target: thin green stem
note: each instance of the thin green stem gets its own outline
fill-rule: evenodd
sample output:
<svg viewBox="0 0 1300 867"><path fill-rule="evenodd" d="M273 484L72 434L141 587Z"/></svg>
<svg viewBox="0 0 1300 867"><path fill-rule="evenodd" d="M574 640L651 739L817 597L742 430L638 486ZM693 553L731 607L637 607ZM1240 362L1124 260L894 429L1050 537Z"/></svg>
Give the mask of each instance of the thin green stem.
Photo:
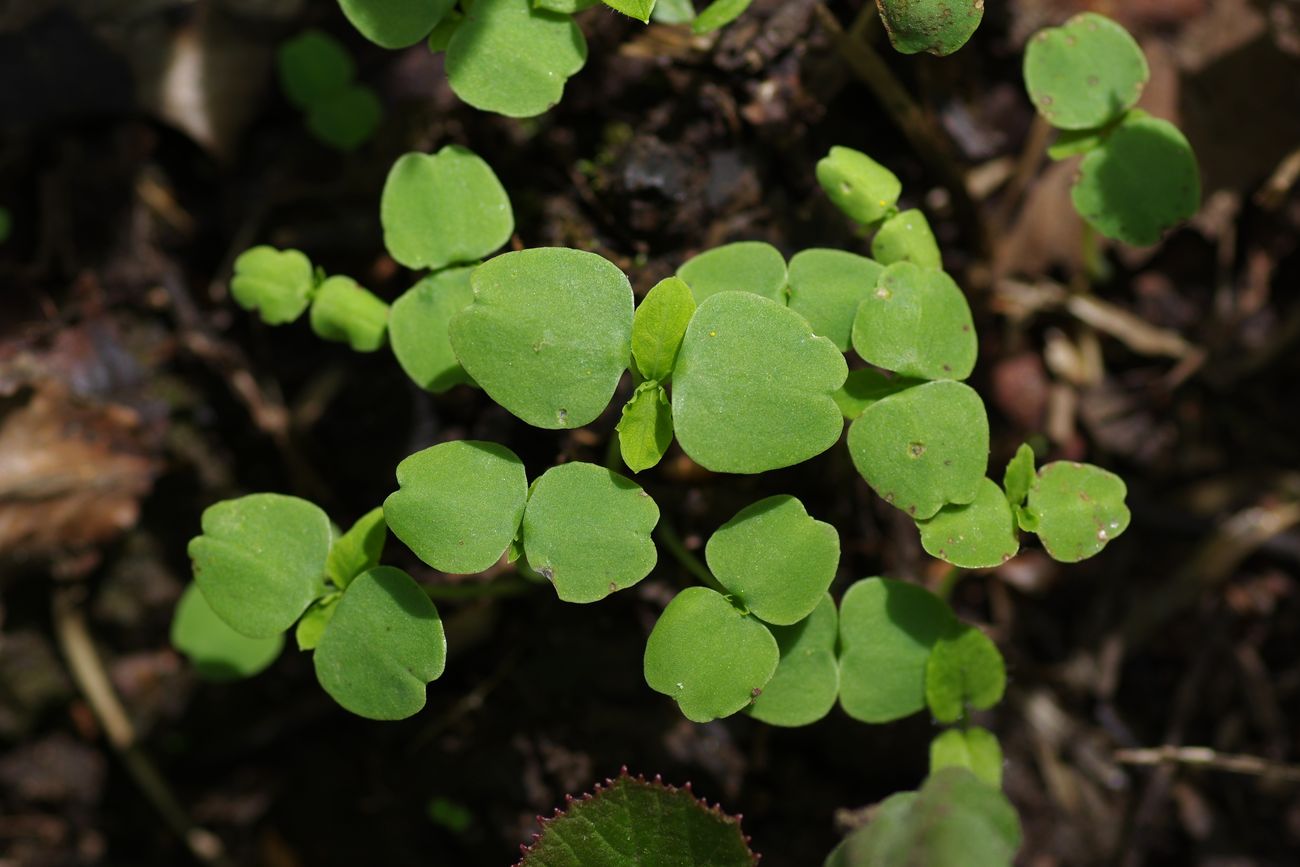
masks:
<svg viewBox="0 0 1300 867"><path fill-rule="evenodd" d="M956 566L950 566L949 570L944 574L940 581L935 594L945 602L949 602L957 585L967 573L967 571Z"/></svg>
<svg viewBox="0 0 1300 867"><path fill-rule="evenodd" d="M679 563L684 569L706 586L726 596L732 595L711 573L701 560L687 549L683 541L673 528L662 518L654 532L658 540Z"/></svg>

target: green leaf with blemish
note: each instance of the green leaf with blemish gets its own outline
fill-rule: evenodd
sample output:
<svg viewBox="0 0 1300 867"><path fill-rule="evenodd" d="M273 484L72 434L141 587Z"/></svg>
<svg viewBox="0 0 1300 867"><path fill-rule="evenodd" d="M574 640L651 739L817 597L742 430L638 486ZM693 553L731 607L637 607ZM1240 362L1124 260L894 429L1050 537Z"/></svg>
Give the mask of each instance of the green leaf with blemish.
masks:
<svg viewBox="0 0 1300 867"><path fill-rule="evenodd" d="M817 606L808 617L792 625L768 627L778 644L780 659L775 673L747 711L753 717L771 725L790 727L808 725L825 717L835 704L839 690L839 667L835 652L838 634L838 617L835 605L829 594L825 594Z"/></svg>
<svg viewBox="0 0 1300 867"><path fill-rule="evenodd" d="M491 254L508 241L515 226L509 197L490 166L470 150L450 144L434 154L408 153L399 158L389 171L381 196L380 215L386 248L396 261L411 269L438 269L454 264L472 262Z"/></svg>
<svg viewBox="0 0 1300 867"><path fill-rule="evenodd" d="M616 266L596 254L565 248L537 248L503 254L476 268L471 277L475 302L452 318L450 329L451 345L464 369L495 401L529 424L548 429L576 428L592 422L607 407L628 362L633 320L633 294L626 276Z"/></svg>
<svg viewBox="0 0 1300 867"><path fill-rule="evenodd" d="M631 349L638 371L648 380L664 383L673 371L682 340L696 306L690 287L679 277L668 277L656 284L645 297L635 311L631 341Z"/></svg>
<svg viewBox="0 0 1300 867"><path fill-rule="evenodd" d="M974 501L968 504L943 506L931 519L917 522L923 547L928 553L957 567L970 569L995 567L1011 559L1019 550L1018 528L1012 509L1002 489L990 479L983 479Z"/></svg>
<svg viewBox="0 0 1300 867"><path fill-rule="evenodd" d="M1201 188L1198 163L1188 141L1175 126L1164 120L1148 117L1128 118L1107 136L1102 146L1087 154L1081 162L1072 193L1075 208L1090 225L1103 235L1136 246L1149 246L1158 243L1166 230L1195 215L1200 206Z"/></svg>
<svg viewBox="0 0 1300 867"><path fill-rule="evenodd" d="M859 417L865 409L877 401L911 387L922 384L923 380L899 376L868 368L849 371L846 382L833 396L846 419L851 421Z"/></svg>
<svg viewBox="0 0 1300 867"><path fill-rule="evenodd" d="M320 684L342 707L360 716L377 720L396 720L412 716L426 705L426 685L443 674L447 647L443 626L434 604L416 582L402 570L381 566L363 573L352 582L339 601L313 654L314 668Z"/></svg>
<svg viewBox="0 0 1300 867"><path fill-rule="evenodd" d="M829 249L809 249L794 255L789 264L788 306L807 320L815 334L829 338L842 353L849 348L854 319L860 304L876 287L884 268L872 259L844 251Z"/></svg>
<svg viewBox="0 0 1300 867"><path fill-rule="evenodd" d="M892 216L883 223L872 240L872 255L881 264L887 266L901 262L911 262L923 268L942 269L942 257L937 241L924 214L917 209L909 209Z"/></svg>
<svg viewBox="0 0 1300 867"><path fill-rule="evenodd" d="M347 276L333 276L322 282L315 293L311 307L310 320L313 331L323 339L347 343L356 352L372 352L383 346L386 341L389 306L385 302Z"/></svg>
<svg viewBox="0 0 1300 867"><path fill-rule="evenodd" d="M189 542L188 549L198 586L214 612L238 632L253 638L269 638L288 629L324 589L325 567L331 545L331 527L327 515L314 504L295 497L265 493L219 502L204 510L201 520L202 534Z"/></svg>
<svg viewBox="0 0 1300 867"><path fill-rule="evenodd" d="M947 729L931 741L929 771L931 775L947 767L966 768L982 781L996 788L1001 788L1003 772L1003 753L997 738L986 729L976 726Z"/></svg>
<svg viewBox="0 0 1300 867"><path fill-rule="evenodd" d="M659 519L659 508L643 489L624 476L593 464L577 462L553 467L534 481L523 518L523 545L529 565L552 582L561 601L583 603L599 601L617 590L629 588L649 574L658 557L651 534Z"/></svg>
<svg viewBox="0 0 1300 867"><path fill-rule="evenodd" d="M654 381L647 381L639 385L633 396L623 408L620 421L617 426L621 453L624 462L635 474L657 465L673 441L673 428L671 407L664 389Z"/></svg>
<svg viewBox="0 0 1300 867"><path fill-rule="evenodd" d="M746 241L728 244L708 250L690 259L678 269L677 276L689 286L696 302L701 303L714 294L727 291L747 292L780 301L787 282L787 268L785 259L776 248L764 242Z"/></svg>
<svg viewBox="0 0 1300 867"><path fill-rule="evenodd" d="M781 304L750 293L724 292L708 298L697 310L688 327L673 376L672 409L678 443L694 461L715 472L757 473L797 464L825 451L837 441L843 429L842 413L832 396L848 376L844 358L828 338L814 336L806 320Z"/></svg>
<svg viewBox="0 0 1300 867"><path fill-rule="evenodd" d="M706 560L713 574L741 605L761 620L776 625L789 625L801 621L815 609L834 579L840 556L839 536L834 527L811 517L798 499L788 495L778 495L763 499L744 508L712 534L706 546Z"/></svg>
<svg viewBox="0 0 1300 867"><path fill-rule="evenodd" d="M560 101L567 79L583 68L588 54L585 38L570 16L533 8L531 0L475 0L447 46L445 65L450 86L460 99L477 108L513 117L532 117L543 113Z"/></svg>
<svg viewBox="0 0 1300 867"><path fill-rule="evenodd" d="M947 274L937 269L926 269L909 262L901 262L884 269L875 288L868 293L858 308L852 327L853 347L860 357L872 364L904 376L930 380L966 379L974 369L978 348L971 311L963 292Z"/></svg>
<svg viewBox="0 0 1300 867"><path fill-rule="evenodd" d="M728 716L745 708L758 697L777 669L780 653L776 639L759 620L742 612L719 593L704 587L690 587L677 594L661 615L648 638L644 659L644 675L649 687L674 699L687 719L701 723Z"/></svg>
<svg viewBox="0 0 1300 867"><path fill-rule="evenodd" d="M387 537L387 527L382 506L372 510L358 519L346 533L334 540L326 564L326 575L339 589L344 589L355 576L378 565Z"/></svg>
<svg viewBox="0 0 1300 867"><path fill-rule="evenodd" d="M214 681L231 681L254 676L271 665L281 652L284 642L282 633L260 638L251 638L236 631L213 611L196 584L190 584L183 593L176 607L170 630L170 640L173 647L187 658L201 677Z"/></svg>
<svg viewBox="0 0 1300 867"><path fill-rule="evenodd" d="M470 280L473 267L448 268L422 279L393 303L389 316L388 333L393 352L405 373L420 387L430 392L441 393L457 385L473 383L456 358L450 342L449 329L451 319L473 302L473 293Z"/></svg>
<svg viewBox="0 0 1300 867"><path fill-rule="evenodd" d="M863 722L881 723L900 719L924 709L926 700L926 664L932 648L940 637L956 625L955 617L943 601L918 585L890 579L868 578L853 584L841 599L839 620L840 674L840 704L848 715Z"/></svg>
<svg viewBox="0 0 1300 867"><path fill-rule="evenodd" d="M1126 485L1118 475L1091 465L1071 462L1053 462L1042 467L1030 488L1021 527L1038 535L1048 553L1055 559L1064 562L1078 562L1099 553L1107 544L1125 531L1130 523L1130 513L1125 503Z"/></svg>
<svg viewBox="0 0 1300 867"><path fill-rule="evenodd" d="M901 182L895 174L865 154L852 148L836 146L816 166L816 176L825 193L838 208L851 218L866 225L874 225L889 217L896 209L898 199L901 193Z"/></svg>
<svg viewBox="0 0 1300 867"><path fill-rule="evenodd" d="M1006 468L1003 480L1003 486L1007 500L1013 506L1020 506L1024 504L1031 486L1035 478L1035 452L1028 444L1021 444Z"/></svg>
<svg viewBox="0 0 1300 867"><path fill-rule="evenodd" d="M234 300L244 309L257 311L267 325L279 325L295 321L307 309L315 288L315 279L312 264L304 254L296 250L280 250L264 245L251 248L240 255L234 262L230 288Z"/></svg>
<svg viewBox="0 0 1300 867"><path fill-rule="evenodd" d="M926 52L940 57L952 54L966 44L980 25L984 11L984 0L877 0L877 6L893 46L899 53L910 54Z"/></svg>
<svg viewBox="0 0 1300 867"><path fill-rule="evenodd" d="M961 382L937 381L910 388L873 403L852 423L847 442L855 467L878 495L918 520L930 519L943 505L971 503L976 498L988 467L989 429L985 406L976 392Z"/></svg>
<svg viewBox="0 0 1300 867"><path fill-rule="evenodd" d="M1055 127L1066 130L1086 130L1102 126L1119 117L1136 104L1149 78L1149 68L1140 46L1121 25L1101 15L1089 12L1077 15L1061 26L1040 31L1031 38L1025 50L1023 69L1025 83L1031 100L1040 114Z"/></svg>
<svg viewBox="0 0 1300 867"><path fill-rule="evenodd" d="M455 0L339 0L340 7L352 25L368 39L384 48L395 49L407 47L423 40L435 26L455 6Z"/></svg>
<svg viewBox="0 0 1300 867"><path fill-rule="evenodd" d="M529 489L523 465L512 451L494 443L463 440L438 444L416 453L399 462L396 472L399 489L384 501L384 518L394 534L422 560L440 571L458 574L479 573L496 563L516 536L523 514Z"/></svg>
<svg viewBox="0 0 1300 867"><path fill-rule="evenodd" d="M934 718L941 722L952 723L964 718L967 706L982 710L990 708L1001 700L1006 686L1005 663L995 644L980 629L967 625L961 625L942 636L934 645L927 663L925 677L926 702Z"/></svg>

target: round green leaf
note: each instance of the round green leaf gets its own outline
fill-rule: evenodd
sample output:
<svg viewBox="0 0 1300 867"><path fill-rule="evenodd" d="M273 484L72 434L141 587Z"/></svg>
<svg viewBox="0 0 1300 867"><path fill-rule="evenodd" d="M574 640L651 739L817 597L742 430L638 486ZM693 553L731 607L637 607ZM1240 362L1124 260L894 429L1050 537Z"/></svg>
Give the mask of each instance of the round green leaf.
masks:
<svg viewBox="0 0 1300 867"><path fill-rule="evenodd" d="M923 548L930 554L960 568L992 568L1009 560L1020 550L1016 522L1011 505L1002 489L990 479L983 479L975 499L971 504L943 506L931 519L918 522Z"/></svg>
<svg viewBox="0 0 1300 867"><path fill-rule="evenodd" d="M531 117L544 112L560 101L567 79L584 67L588 49L582 32L569 16L533 8L531 0L475 0L449 43L446 53L446 70L452 90L464 101L477 108L513 117Z"/></svg>
<svg viewBox="0 0 1300 867"><path fill-rule="evenodd" d="M817 163L816 175L820 185L834 204L849 217L867 225L873 225L885 219L894 211L901 191L901 181L889 170L860 151L845 147L832 147L828 155Z"/></svg>
<svg viewBox="0 0 1300 867"><path fill-rule="evenodd" d="M267 638L283 632L291 626L324 588L324 574L332 537L329 517L317 506L299 498L275 494L254 494L213 504L204 511L201 519L202 535L191 540L188 547L196 581L213 611L239 633L255 638Z"/></svg>
<svg viewBox="0 0 1300 867"><path fill-rule="evenodd" d="M684 334L696 307L690 287L679 277L669 277L659 282L645 297L635 311L631 343L632 352L639 372L648 380L660 382L666 381L672 373Z"/></svg>
<svg viewBox="0 0 1300 867"><path fill-rule="evenodd" d="M529 565L552 582L561 601L580 603L595 602L618 590L635 585L651 571L658 555L650 534L659 520L659 508L648 494L626 477L594 464L576 462L553 467L534 482L523 518L523 545Z"/></svg>
<svg viewBox="0 0 1300 867"><path fill-rule="evenodd" d="M1137 246L1149 246L1157 243L1165 230L1194 215L1200 206L1201 190L1198 165L1190 144L1178 129L1166 121L1149 117L1124 120L1105 140L1104 144L1083 158L1072 192L1073 203L1080 215L1101 234Z"/></svg>
<svg viewBox="0 0 1300 867"><path fill-rule="evenodd" d="M472 382L453 354L449 334L449 325L453 317L472 303L473 295L470 279L473 267L448 268L422 279L393 303L389 316L388 333L394 354L405 373L421 388L436 393L444 392L456 385Z"/></svg>
<svg viewBox="0 0 1300 867"><path fill-rule="evenodd" d="M877 0L878 8L893 46L899 53L912 54L924 51L938 56L946 56L960 49L972 36L980 24L984 11L984 0Z"/></svg>
<svg viewBox="0 0 1300 867"><path fill-rule="evenodd" d="M722 292L707 299L696 312L686 332L673 376L672 407L677 438L684 451L698 464L717 472L758 473L799 463L828 449L838 440L843 428L842 416L833 395L847 377L847 364L830 339L815 336L805 319L778 303L750 293Z"/></svg>
<svg viewBox="0 0 1300 867"><path fill-rule="evenodd" d="M637 473L654 466L662 459L673 439L673 428L670 405L663 387L652 380L644 382L638 387L630 401L623 407L621 419L617 426L621 453L624 462L632 471Z"/></svg>
<svg viewBox="0 0 1300 867"><path fill-rule="evenodd" d="M423 40L455 4L455 0L339 0L340 7L353 26L371 41L385 48L394 49L407 47Z"/></svg>
<svg viewBox="0 0 1300 867"><path fill-rule="evenodd" d="M538 248L503 254L476 268L471 277L475 302L451 319L450 342L465 371L498 403L529 424L548 429L576 428L591 422L606 408L628 363L633 316L633 294L626 276L614 265L596 254L565 248Z"/></svg>
<svg viewBox="0 0 1300 867"><path fill-rule="evenodd" d="M789 269L788 306L808 321L814 333L829 338L842 353L849 348L854 319L860 304L875 288L884 269L880 264L866 257L834 249L811 249L800 252L791 259Z"/></svg>
<svg viewBox="0 0 1300 867"><path fill-rule="evenodd" d="M776 639L760 621L741 612L715 590L692 586L679 593L665 609L648 638L644 660L645 681L653 689L676 700L684 716L699 724L734 714L752 703L771 679L777 667L780 654Z"/></svg>
<svg viewBox="0 0 1300 867"><path fill-rule="evenodd" d="M413 454L399 463L396 472L399 488L384 501L384 518L394 534L428 565L447 573L462 574L480 572L497 562L516 535L524 512L528 487L523 464L511 450L493 443L464 440L439 444Z"/></svg>
<svg viewBox="0 0 1300 867"><path fill-rule="evenodd" d="M922 710L926 702L926 663L934 644L957 624L953 614L944 602L918 585L883 578L869 578L856 583L848 589L840 603L840 702L847 715L864 722L881 723L902 718Z"/></svg>
<svg viewBox="0 0 1300 867"><path fill-rule="evenodd" d="M443 626L434 604L416 582L402 570L381 566L361 574L351 583L340 599L313 654L314 667L320 684L342 707L360 716L377 720L396 720L412 716L426 705L426 684L440 677L445 667L446 643Z"/></svg>
<svg viewBox="0 0 1300 867"><path fill-rule="evenodd" d="M936 239L923 213L915 208L893 215L883 223L872 242L872 255L880 264L887 266L901 262L911 262L923 268L942 269L942 256Z"/></svg>
<svg viewBox="0 0 1300 867"><path fill-rule="evenodd" d="M196 584L190 584L180 598L171 624L170 637L172 646L187 657L201 677L214 681L236 680L256 675L273 663L283 649L284 639L282 634L261 638L250 638L235 631L212 610Z"/></svg>
<svg viewBox="0 0 1300 867"><path fill-rule="evenodd" d="M1071 462L1055 462L1043 466L1029 491L1022 527L1037 534L1050 555L1061 562L1078 562L1099 553L1108 543L1126 530L1130 521L1130 513L1125 503L1127 489L1122 479L1115 474L1091 465Z"/></svg>
<svg viewBox="0 0 1300 867"><path fill-rule="evenodd" d="M747 292L779 301L787 280L786 260L776 248L764 242L748 241L733 243L711 249L690 259L678 269L677 276L689 286L697 303L701 303L712 295L726 291Z"/></svg>
<svg viewBox="0 0 1300 867"><path fill-rule="evenodd" d="M947 767L959 767L968 769L978 778L992 787L1001 788L1003 767L1003 754L997 738L985 728L975 726L962 729L949 729L943 732L930 743L930 773L933 774Z"/></svg>
<svg viewBox="0 0 1300 867"><path fill-rule="evenodd" d="M761 620L776 625L791 625L806 618L821 601L834 578L839 561L840 543L838 534L832 526L811 517L798 499L786 494L763 499L743 509L713 533L706 546L706 560L711 571L740 604Z"/></svg>
<svg viewBox="0 0 1300 867"><path fill-rule="evenodd" d="M854 422L848 434L848 445L855 467L879 496L920 521L931 517L945 504L967 504L975 500L988 465L989 431L985 408L977 393L961 382L939 381L910 388L871 404Z"/></svg>
<svg viewBox="0 0 1300 867"><path fill-rule="evenodd" d="M1055 127L1066 130L1083 130L1101 126L1118 117L1136 104L1149 78L1149 69L1141 48L1129 33L1115 21L1095 13L1083 13L1072 18L1062 26L1043 30L1032 37L1025 51L1023 70L1028 95L1040 114Z"/></svg>
<svg viewBox="0 0 1300 867"><path fill-rule="evenodd" d="M962 625L937 640L933 647L926 665L925 684L926 702L936 720L947 723L956 722L964 717L967 705L983 710L993 707L1003 696L1006 683L1005 663L995 644L979 629L966 625Z"/></svg>
<svg viewBox="0 0 1300 867"><path fill-rule="evenodd" d="M358 84L349 84L333 96L313 103L307 113L307 127L314 136L333 148L349 154L369 141L384 114L384 110L373 90Z"/></svg>
<svg viewBox="0 0 1300 867"><path fill-rule="evenodd" d="M307 30L282 43L277 50L277 65L281 89L290 103L303 110L332 97L351 84L355 76L355 66L350 55L334 37L318 30Z"/></svg>
<svg viewBox="0 0 1300 867"><path fill-rule="evenodd" d="M334 276L323 281L318 288L312 302L310 320L313 331L323 339L348 343L353 350L360 352L372 352L383 346L386 341L389 307L385 302L347 276Z"/></svg>
<svg viewBox="0 0 1300 867"><path fill-rule="evenodd" d="M396 261L411 269L439 269L452 264L471 262L491 254L508 241L515 226L509 198L489 164L466 148L448 144L435 154L409 153L400 157L389 171L382 194L380 212L386 248Z"/></svg>
<svg viewBox="0 0 1300 867"><path fill-rule="evenodd" d="M901 262L885 268L876 287L859 306L852 327L853 347L860 357L872 364L901 375L930 380L965 380L973 369L979 351L971 312L964 294L950 276L936 269L926 269L909 262Z"/></svg>
<svg viewBox="0 0 1300 867"><path fill-rule="evenodd" d="M810 724L825 717L834 705L839 691L839 668L835 653L838 630L838 618L833 600L827 593L808 617L794 625L769 627L779 647L780 660L775 673L747 711L750 715L770 725L785 726L801 726Z"/></svg>
<svg viewBox="0 0 1300 867"><path fill-rule="evenodd" d="M844 385L835 393L834 398L846 419L851 420L858 418L867 407L884 398L922 383L922 380L899 376L873 369L850 370Z"/></svg>
<svg viewBox="0 0 1300 867"><path fill-rule="evenodd" d="M235 260L230 287L233 298L244 309L258 311L261 318L267 325L279 325L295 321L308 307L316 285L311 261L298 250L278 250L269 246L258 246L245 251Z"/></svg>
<svg viewBox="0 0 1300 867"><path fill-rule="evenodd" d="M361 517L347 532L335 539L328 556L326 566L326 575L336 587L344 590L354 577L378 565L387 537L387 526L382 508L375 508Z"/></svg>

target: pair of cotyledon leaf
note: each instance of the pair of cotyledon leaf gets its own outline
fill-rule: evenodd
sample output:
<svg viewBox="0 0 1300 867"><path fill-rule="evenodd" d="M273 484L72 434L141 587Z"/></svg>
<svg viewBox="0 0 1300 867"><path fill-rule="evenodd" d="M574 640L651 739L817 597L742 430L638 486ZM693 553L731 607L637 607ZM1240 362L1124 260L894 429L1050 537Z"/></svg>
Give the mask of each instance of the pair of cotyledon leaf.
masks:
<svg viewBox="0 0 1300 867"><path fill-rule="evenodd" d="M342 151L353 151L370 138L379 122L382 111L379 101L371 89L356 82L355 64L346 50L336 39L318 30L308 30L283 43L277 51L277 66L281 89L287 99L304 113L307 126L318 139Z"/></svg>

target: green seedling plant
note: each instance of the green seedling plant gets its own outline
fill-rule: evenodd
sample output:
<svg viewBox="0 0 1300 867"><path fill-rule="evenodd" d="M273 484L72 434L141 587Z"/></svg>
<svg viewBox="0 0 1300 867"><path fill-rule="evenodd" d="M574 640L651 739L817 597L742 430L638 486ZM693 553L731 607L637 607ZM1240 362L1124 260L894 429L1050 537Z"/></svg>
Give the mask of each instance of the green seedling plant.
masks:
<svg viewBox="0 0 1300 867"><path fill-rule="evenodd" d="M354 151L371 138L380 121L382 110L378 98L371 89L356 82L355 63L340 42L319 30L308 30L281 44L277 52L277 68L281 90L287 100L302 112L307 129L320 141L343 152Z"/></svg>
<svg viewBox="0 0 1300 867"><path fill-rule="evenodd" d="M1149 67L1140 46L1121 25L1096 13L1081 13L1059 27L1044 29L1031 38L1024 57L1024 76L1027 92L1041 117L1061 132L1047 153L1054 159L1082 156L1072 191L1073 205L1090 227L1104 236L1140 247L1156 244L1164 232L1195 214L1200 205L1201 187L1197 161L1190 145L1178 128L1135 107L1149 78Z"/></svg>

